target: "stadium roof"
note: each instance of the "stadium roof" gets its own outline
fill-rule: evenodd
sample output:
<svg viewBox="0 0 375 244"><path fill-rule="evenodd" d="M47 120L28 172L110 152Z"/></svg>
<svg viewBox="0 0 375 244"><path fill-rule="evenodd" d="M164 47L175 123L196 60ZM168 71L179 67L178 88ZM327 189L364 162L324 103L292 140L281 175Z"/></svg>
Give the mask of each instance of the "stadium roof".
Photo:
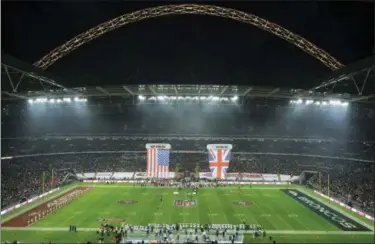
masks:
<svg viewBox="0 0 375 244"><path fill-rule="evenodd" d="M27 99L41 97L72 96L91 97L103 98L104 97L123 97L146 96L216 96L220 97L229 96L236 96L246 98L254 97L270 99L274 98L279 99L294 99L298 98L305 99L345 99L353 102L362 101L375 101L375 70L374 57L370 57L356 63L333 72L327 77L321 80L313 82L316 86L308 90L294 89L279 87L242 86L226 85L207 85L203 84L195 85L127 85L84 87L69 88L64 86L64 81L46 72L6 55L2 55L2 100L19 99Z"/></svg>

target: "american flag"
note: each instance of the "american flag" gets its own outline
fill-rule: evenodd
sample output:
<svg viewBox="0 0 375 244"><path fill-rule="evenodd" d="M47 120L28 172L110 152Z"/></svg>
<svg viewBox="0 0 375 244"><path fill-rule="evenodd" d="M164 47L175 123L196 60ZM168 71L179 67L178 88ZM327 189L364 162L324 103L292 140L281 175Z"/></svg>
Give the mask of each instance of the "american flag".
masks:
<svg viewBox="0 0 375 244"><path fill-rule="evenodd" d="M209 166L213 177L217 178L218 179L224 179L225 177L226 172L229 166L231 154L231 149L209 149Z"/></svg>
<svg viewBox="0 0 375 244"><path fill-rule="evenodd" d="M147 151L147 176L153 178L168 178L169 172L169 149L148 148Z"/></svg>

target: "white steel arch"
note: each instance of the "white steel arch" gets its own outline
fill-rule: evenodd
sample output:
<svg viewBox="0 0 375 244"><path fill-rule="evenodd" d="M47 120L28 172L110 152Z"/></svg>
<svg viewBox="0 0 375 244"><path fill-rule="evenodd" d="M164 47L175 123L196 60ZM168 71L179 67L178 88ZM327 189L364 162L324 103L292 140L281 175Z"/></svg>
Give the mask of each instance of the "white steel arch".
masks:
<svg viewBox="0 0 375 244"><path fill-rule="evenodd" d="M246 13L238 10L211 5L185 4L180 5L167 5L143 9L122 15L98 25L74 37L65 43L51 51L33 64L35 66L42 69L46 69L58 60L86 43L91 41L108 32L128 24L150 18L169 15L175 15L194 14L214 16L231 19L258 27L283 39L291 43L317 59L330 69L336 70L345 66L325 51L304 38L274 23L255 15Z"/></svg>

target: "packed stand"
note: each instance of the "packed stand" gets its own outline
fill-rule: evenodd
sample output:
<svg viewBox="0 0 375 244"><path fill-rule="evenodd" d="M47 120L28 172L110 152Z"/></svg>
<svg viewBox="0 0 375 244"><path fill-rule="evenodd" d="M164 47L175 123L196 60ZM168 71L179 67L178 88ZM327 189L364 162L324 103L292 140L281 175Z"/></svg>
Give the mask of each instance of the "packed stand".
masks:
<svg viewBox="0 0 375 244"><path fill-rule="evenodd" d="M341 165L341 167L335 167L335 170L330 172L330 178L328 184L328 174L327 172L319 178L319 176L314 177L309 184L316 189L335 197L335 198L339 199L350 206L354 206L366 212L373 214L374 210L373 190L374 182L373 176L374 174L374 164L364 164L358 165L358 163L353 163L348 165Z"/></svg>
<svg viewBox="0 0 375 244"><path fill-rule="evenodd" d="M126 153L131 151L142 152L146 150L145 145L148 143L170 143L173 151L182 151L205 152L207 144L219 143L229 143L233 145L233 152L287 154L302 154L308 156L315 156L338 157L351 158L365 160L375 160L375 142L339 141L328 139L303 139L281 138L249 138L245 139L239 138L217 137L168 137L116 136L47 136L40 138L2 139L2 156L31 155L37 154L70 153L83 153L94 152L98 154L111 152L116 153Z"/></svg>

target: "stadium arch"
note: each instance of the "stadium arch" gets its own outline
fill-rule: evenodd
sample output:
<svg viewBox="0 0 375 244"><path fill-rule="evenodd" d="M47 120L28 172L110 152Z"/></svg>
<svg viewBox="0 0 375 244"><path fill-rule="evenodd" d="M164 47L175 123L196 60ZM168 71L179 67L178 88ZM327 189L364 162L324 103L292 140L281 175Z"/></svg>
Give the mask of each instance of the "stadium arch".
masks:
<svg viewBox="0 0 375 244"><path fill-rule="evenodd" d="M97 38L106 33L126 25L146 19L170 15L184 15L191 14L204 15L220 17L230 19L255 26L259 28L275 35L287 41L317 59L327 67L332 70L337 70L346 66L325 51L306 39L288 30L277 24L262 18L258 16L234 9L211 5L189 4L180 4L178 5L166 5L142 9L125 14L100 24L76 36L48 53L33 64L34 66L42 69L46 69L58 60L83 45Z"/></svg>

